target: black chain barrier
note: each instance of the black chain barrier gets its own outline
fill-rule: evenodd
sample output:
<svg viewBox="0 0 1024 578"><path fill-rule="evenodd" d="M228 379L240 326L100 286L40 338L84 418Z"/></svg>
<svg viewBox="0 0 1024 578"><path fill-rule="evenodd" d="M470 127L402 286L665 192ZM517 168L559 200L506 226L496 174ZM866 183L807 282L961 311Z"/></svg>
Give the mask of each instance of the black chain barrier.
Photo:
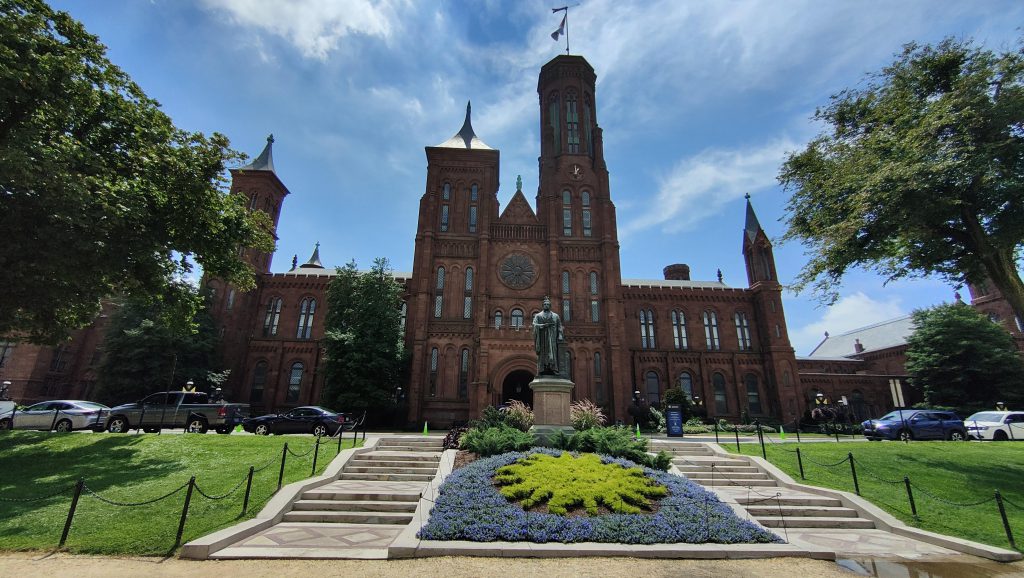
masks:
<svg viewBox="0 0 1024 578"><path fill-rule="evenodd" d="M218 496L212 496L203 491L197 483L195 486L195 490L202 496L210 500L220 500L228 497L236 492L249 478L248 475L240 480L232 489L225 493Z"/></svg>
<svg viewBox="0 0 1024 578"><path fill-rule="evenodd" d="M870 469L866 468L860 460L856 460L858 467L858 472L867 474L870 477L882 483L890 484L895 485L904 483L904 479L893 480L889 480L881 477L873 473Z"/></svg>
<svg viewBox="0 0 1024 578"><path fill-rule="evenodd" d="M946 499L929 492L917 484L913 483L911 485L915 491L920 493L932 499L949 506L966 508L967 507L973 507L996 501L995 500L994 496L983 499L976 502L961 503Z"/></svg>
<svg viewBox="0 0 1024 578"><path fill-rule="evenodd" d="M291 450L291 448L287 448L287 452L294 457L301 458L311 454L316 448L312 447L304 453L297 453Z"/></svg>
<svg viewBox="0 0 1024 578"><path fill-rule="evenodd" d="M163 500L172 496L185 489L190 483L185 483L176 489L159 497L139 502L121 502L104 497L86 485L83 488L86 493L95 498L105 503L112 505L124 507L136 507L151 504Z"/></svg>

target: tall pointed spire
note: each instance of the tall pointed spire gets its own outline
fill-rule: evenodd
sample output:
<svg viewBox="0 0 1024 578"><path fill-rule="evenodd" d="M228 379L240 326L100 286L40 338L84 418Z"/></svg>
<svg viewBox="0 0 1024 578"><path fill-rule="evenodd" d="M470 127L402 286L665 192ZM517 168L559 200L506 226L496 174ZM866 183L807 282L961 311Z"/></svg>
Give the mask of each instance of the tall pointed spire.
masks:
<svg viewBox="0 0 1024 578"><path fill-rule="evenodd" d="M748 240L752 241L762 229L752 206L749 193L745 194L746 202L746 209L745 232Z"/></svg>
<svg viewBox="0 0 1024 578"><path fill-rule="evenodd" d="M471 102L467 102L466 114L463 126L458 133L443 143L436 146L440 148L450 148L479 149L494 150L476 135L471 124Z"/></svg>
<svg viewBox="0 0 1024 578"><path fill-rule="evenodd" d="M274 137L271 133L267 138L267 143L259 156L252 162L240 168L242 170L264 170L272 172L275 172L272 155L272 145L274 141Z"/></svg>
<svg viewBox="0 0 1024 578"><path fill-rule="evenodd" d="M299 267L303 269L314 268L318 268L322 269L324 268L321 262L319 254L319 249L320 243L316 242L314 250L311 256L307 262Z"/></svg>

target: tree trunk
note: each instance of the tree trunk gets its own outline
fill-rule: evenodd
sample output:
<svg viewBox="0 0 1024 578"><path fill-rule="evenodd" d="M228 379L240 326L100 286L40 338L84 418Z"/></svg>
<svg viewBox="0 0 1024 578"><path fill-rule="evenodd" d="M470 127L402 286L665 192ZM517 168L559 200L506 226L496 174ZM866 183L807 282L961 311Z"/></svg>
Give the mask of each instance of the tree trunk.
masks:
<svg viewBox="0 0 1024 578"><path fill-rule="evenodd" d="M1001 251L991 259L982 258L984 266L993 285L999 290L1010 306L1019 320L1024 324L1024 285L1015 266L1012 253L1006 254Z"/></svg>

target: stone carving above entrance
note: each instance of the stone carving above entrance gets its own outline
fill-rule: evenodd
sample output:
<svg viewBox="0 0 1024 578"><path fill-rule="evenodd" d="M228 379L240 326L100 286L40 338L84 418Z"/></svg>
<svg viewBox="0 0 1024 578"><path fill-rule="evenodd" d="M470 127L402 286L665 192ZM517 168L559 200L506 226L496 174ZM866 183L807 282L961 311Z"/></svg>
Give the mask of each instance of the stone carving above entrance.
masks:
<svg viewBox="0 0 1024 578"><path fill-rule="evenodd" d="M507 286L513 289L524 289L530 287L536 281L536 268L533 262L528 256L518 253L512 253L505 258L501 263L499 271L499 275L502 282Z"/></svg>

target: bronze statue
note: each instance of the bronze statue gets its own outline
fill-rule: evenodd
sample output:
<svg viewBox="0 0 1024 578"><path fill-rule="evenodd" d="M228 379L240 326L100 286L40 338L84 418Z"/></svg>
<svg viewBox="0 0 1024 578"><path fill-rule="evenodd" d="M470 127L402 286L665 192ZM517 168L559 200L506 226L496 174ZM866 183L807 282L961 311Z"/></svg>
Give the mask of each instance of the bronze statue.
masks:
<svg viewBox="0 0 1024 578"><path fill-rule="evenodd" d="M533 316L532 328L537 356L537 375L559 375L559 343L564 341L563 325L558 314L551 311L551 300L546 296L543 301L543 310Z"/></svg>

